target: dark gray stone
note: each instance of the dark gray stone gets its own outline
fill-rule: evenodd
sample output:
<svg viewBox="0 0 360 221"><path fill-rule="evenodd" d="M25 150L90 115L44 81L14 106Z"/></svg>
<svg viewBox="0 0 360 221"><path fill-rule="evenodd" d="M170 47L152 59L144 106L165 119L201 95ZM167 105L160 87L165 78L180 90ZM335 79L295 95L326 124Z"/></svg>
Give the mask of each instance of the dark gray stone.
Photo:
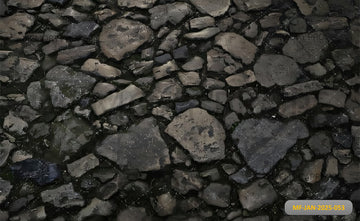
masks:
<svg viewBox="0 0 360 221"><path fill-rule="evenodd" d="M96 22L92 21L85 21L83 22L77 23L73 23L67 26L64 33L63 34L64 36L74 38L89 38L93 32L94 33L99 27L99 26Z"/></svg>

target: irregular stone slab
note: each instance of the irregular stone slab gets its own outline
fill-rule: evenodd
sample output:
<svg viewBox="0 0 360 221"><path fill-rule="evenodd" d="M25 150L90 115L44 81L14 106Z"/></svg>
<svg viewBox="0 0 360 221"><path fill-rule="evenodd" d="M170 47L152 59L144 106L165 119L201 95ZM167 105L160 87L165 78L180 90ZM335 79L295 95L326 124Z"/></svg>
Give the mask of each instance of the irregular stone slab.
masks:
<svg viewBox="0 0 360 221"><path fill-rule="evenodd" d="M47 100L48 96L45 90L42 86L40 81L35 81L30 83L27 89L27 94L26 92L27 98L32 108L36 109L40 109L45 101Z"/></svg>
<svg viewBox="0 0 360 221"><path fill-rule="evenodd" d="M265 179L261 179L252 183L249 187L242 189L241 188L238 192L239 196L239 199L243 207L244 208L250 211L254 211L264 206L267 206L273 204L277 198L277 195L273 187L269 181Z"/></svg>
<svg viewBox="0 0 360 221"><path fill-rule="evenodd" d="M80 118L76 117L69 111L68 111L63 114L57 117L51 125L51 147L55 150L61 154L73 154L77 152L82 146L89 142L93 132L87 122Z"/></svg>
<svg viewBox="0 0 360 221"><path fill-rule="evenodd" d="M353 49L354 48L348 48L344 49L336 49L331 52L331 54L337 66L341 68L344 71L348 71L352 69L356 62L354 59L357 55Z"/></svg>
<svg viewBox="0 0 360 221"><path fill-rule="evenodd" d="M91 35L93 33L100 27L96 22L92 21L82 21L84 22L77 23L73 23L67 26L64 33L63 32L63 36L75 38L89 38Z"/></svg>
<svg viewBox="0 0 360 221"><path fill-rule="evenodd" d="M82 66L81 65L81 70L86 72L90 72L98 76L106 78L106 79L119 77L120 76L122 72L118 69L109 65L101 63L99 60L91 58L91 59L86 60Z"/></svg>
<svg viewBox="0 0 360 221"><path fill-rule="evenodd" d="M221 124L216 118L209 114L204 110L200 108L192 108L180 114L174 118L172 122L171 122L164 131L178 141L190 154L193 159L198 162L210 162L210 161L223 159L225 156L225 132Z"/></svg>
<svg viewBox="0 0 360 221"><path fill-rule="evenodd" d="M232 87L240 87L245 85L248 84L252 83L256 81L256 78L253 71L249 70L246 71L238 74L231 75L225 79L228 85Z"/></svg>
<svg viewBox="0 0 360 221"><path fill-rule="evenodd" d="M4 16L6 13L8 9L6 5L4 0L0 0L0 16ZM2 217L1 214L0 217ZM5 217L5 215L3 216ZM3 219L5 220L5 218ZM7 217L7 214L6 215Z"/></svg>
<svg viewBox="0 0 360 221"><path fill-rule="evenodd" d="M42 51L47 55L51 54L60 50L63 49L67 48L69 45L69 44L66 40L62 39L56 39L54 40L48 44L42 47Z"/></svg>
<svg viewBox="0 0 360 221"><path fill-rule="evenodd" d="M251 103L252 109L253 107L253 112L254 114L258 114L262 112L263 111L269 110L274 108L278 106L277 105L270 96L263 94L259 94L257 98Z"/></svg>
<svg viewBox="0 0 360 221"><path fill-rule="evenodd" d="M266 8L271 5L271 0L233 0L238 9L243 11L247 11L260 10Z"/></svg>
<svg viewBox="0 0 360 221"><path fill-rule="evenodd" d="M4 118L3 124L3 128L8 131L12 133L14 133L18 135L24 135L26 134L25 130L29 127L28 126L27 122L16 116L14 114L11 110L8 115Z"/></svg>
<svg viewBox="0 0 360 221"><path fill-rule="evenodd" d="M56 207L63 208L68 208L76 206L80 206L80 207L84 206L84 201L82 196L78 193L74 191L73 184L69 183L70 184L66 184L54 189L46 190L42 192L41 193L41 197L43 202L52 204Z"/></svg>
<svg viewBox="0 0 360 221"><path fill-rule="evenodd" d="M159 216L167 216L173 214L174 210L176 206L176 199L170 192L166 192L168 193L165 193L155 197L156 198L151 198L151 203L153 208Z"/></svg>
<svg viewBox="0 0 360 221"><path fill-rule="evenodd" d="M20 215L12 216L10 219L10 221L27 221L36 220L41 221L46 219L47 217L47 216L44 205L39 207L27 210L19 214ZM0 217L1 219L1 215Z"/></svg>
<svg viewBox="0 0 360 221"><path fill-rule="evenodd" d="M200 176L198 172L196 172L184 171L175 169L173 172L173 176L171 180L171 187L176 191L181 194L186 194L190 191L193 190L198 191L202 189L203 185L203 180Z"/></svg>
<svg viewBox="0 0 360 221"><path fill-rule="evenodd" d="M9 0L7 3L8 6L12 6L24 9L27 9L36 8L42 5L44 1L45 0Z"/></svg>
<svg viewBox="0 0 360 221"><path fill-rule="evenodd" d="M149 13L151 14L150 20L151 19L150 25L151 24L152 29L157 29L159 28L168 22L169 22L174 25L175 25L182 21L184 18L192 13L192 10L190 5L186 3L182 2L175 2L175 3L159 5L149 9Z"/></svg>
<svg viewBox="0 0 360 221"><path fill-rule="evenodd" d="M287 118L294 116L300 115L313 108L318 104L316 97L313 95L307 95L309 96L304 96L291 101L285 103L279 106L279 113L282 117Z"/></svg>
<svg viewBox="0 0 360 221"><path fill-rule="evenodd" d="M214 17L220 16L224 14L228 9L231 3L230 4L230 0L190 0L190 1L201 13L205 13L210 15Z"/></svg>
<svg viewBox="0 0 360 221"><path fill-rule="evenodd" d="M346 96L346 94L338 90L332 90L324 89L319 92L319 103L331 105L335 107L341 108L345 106Z"/></svg>
<svg viewBox="0 0 360 221"><path fill-rule="evenodd" d="M214 36L220 32L220 29L217 27L209 27L197 32L191 32L184 35L185 38L192 40L205 40L210 38Z"/></svg>
<svg viewBox="0 0 360 221"><path fill-rule="evenodd" d="M172 60L168 62L167 63L160 66L156 67L153 68L153 74L155 78L156 79L160 79L164 77L169 75L174 72L180 70L180 68L179 68L174 60Z"/></svg>
<svg viewBox="0 0 360 221"><path fill-rule="evenodd" d="M131 8L135 7L144 9L148 8L152 8L153 6L157 1L158 0L119 0L117 1L118 5L118 6L123 7Z"/></svg>
<svg viewBox="0 0 360 221"><path fill-rule="evenodd" d="M12 40L16 40L23 39L26 33L29 29L31 27L32 27L35 21L35 17L29 14L25 13L17 13L8 17L0 18L0 37L8 38Z"/></svg>
<svg viewBox="0 0 360 221"><path fill-rule="evenodd" d="M201 194L201 197L207 204L225 208L229 206L230 202L230 196L231 188L229 185L225 185L218 183L212 183L208 186L207 186Z"/></svg>
<svg viewBox="0 0 360 221"><path fill-rule="evenodd" d="M348 165L343 168L340 172L340 177L342 177L346 182L347 183L360 183L360 161L353 160L349 165Z"/></svg>
<svg viewBox="0 0 360 221"><path fill-rule="evenodd" d="M29 180L27 179L29 179L35 182L39 185L45 185L51 183L57 179L61 176L61 173L56 164L48 162L38 159L26 159L24 160L16 163L11 166L11 169L15 176L21 179Z"/></svg>
<svg viewBox="0 0 360 221"><path fill-rule="evenodd" d="M303 167L301 171L301 179L305 182L310 183L312 184L317 182L320 181L321 177L322 167L323 169L324 160L322 159L318 159L310 162L307 162Z"/></svg>
<svg viewBox="0 0 360 221"><path fill-rule="evenodd" d="M360 34L360 19L358 18L354 20L351 24L350 32L351 34L351 38L353 45L358 46L356 47L360 47L360 39L358 37Z"/></svg>
<svg viewBox="0 0 360 221"><path fill-rule="evenodd" d="M302 71L294 60L288 57L282 55L270 54L264 54L258 59L254 67L254 71L255 73L256 79L262 86L266 87L270 87L276 85L280 86L293 84L297 80L300 75L302 75Z"/></svg>
<svg viewBox="0 0 360 221"><path fill-rule="evenodd" d="M110 201L103 201L99 199L95 198L93 198L90 203L89 205L88 205L79 212L76 218L78 221L86 220L87 217L96 216L109 216L116 210L116 206Z"/></svg>
<svg viewBox="0 0 360 221"><path fill-rule="evenodd" d="M4 202L6 200L8 195L9 195L12 188L13 187L9 181L5 180L0 177L0 204Z"/></svg>
<svg viewBox="0 0 360 221"><path fill-rule="evenodd" d="M348 27L349 26L346 17L312 17L308 19L307 20L308 23L315 31L330 30L328 29L333 30L344 29Z"/></svg>
<svg viewBox="0 0 360 221"><path fill-rule="evenodd" d="M129 169L136 169L140 171L152 171L161 169L170 163L169 151L166 144L162 138L156 120L153 118L146 118L137 125L132 125L126 133L120 133L108 136L96 148L97 153L116 163L121 167L125 167Z"/></svg>
<svg viewBox="0 0 360 221"><path fill-rule="evenodd" d="M83 59L89 57L92 53L96 51L96 46L94 45L84 45L86 46L81 46L69 49L63 50L59 52L58 53L56 60L61 64L70 64L74 62L79 59Z"/></svg>
<svg viewBox="0 0 360 221"><path fill-rule="evenodd" d="M298 120L291 121L287 123L284 123L277 121L265 119L248 119L243 121L237 126L232 134L232 138L236 143L248 166L256 172L262 174L268 173L276 163L284 157L289 149L296 143L298 139L303 139L308 137L308 130L304 124Z"/></svg>
<svg viewBox="0 0 360 221"><path fill-rule="evenodd" d="M233 74L242 67L241 63L235 61L230 55L219 50L212 49L207 52L207 69L208 71L217 72L225 72L228 74Z"/></svg>
<svg viewBox="0 0 360 221"><path fill-rule="evenodd" d="M67 169L70 175L74 177L80 177L87 172L92 169L93 169L99 165L99 161L97 157L93 154L89 154L69 164L67 164Z"/></svg>
<svg viewBox="0 0 360 221"><path fill-rule="evenodd" d="M293 0L297 5L301 13L306 16L313 14L313 13L317 15L327 15L328 11L329 13L329 8L328 4L325 0L321 0L313 1L314 4L310 4L309 1L303 0Z"/></svg>
<svg viewBox="0 0 360 221"><path fill-rule="evenodd" d="M20 57L13 56L9 56L6 60L0 62L0 75L4 75L9 77L9 79L15 82L25 83L32 75L37 68L41 66L38 62L38 61Z"/></svg>
<svg viewBox="0 0 360 221"><path fill-rule="evenodd" d="M5 140L0 143L0 167L4 166L4 165L6 162L8 158L11 151L12 150L16 147L15 145L11 143L7 140Z"/></svg>
<svg viewBox="0 0 360 221"><path fill-rule="evenodd" d="M317 132L313 135L311 137L308 141L308 144L311 150L317 155L324 155L330 153L333 145L331 137L329 137L324 131L321 131Z"/></svg>
<svg viewBox="0 0 360 221"><path fill-rule="evenodd" d="M312 80L314 81L309 81L302 83L297 84L289 86L284 88L283 91L284 96L288 97L295 96L301 94L317 91L323 89L323 84L316 80Z"/></svg>
<svg viewBox="0 0 360 221"><path fill-rule="evenodd" d="M151 217L147 215L145 208L141 207L133 207L131 206L126 209L120 212L117 217L117 221L151 221L152 219Z"/></svg>
<svg viewBox="0 0 360 221"><path fill-rule="evenodd" d="M215 26L215 19L213 17L209 16L203 16L205 17L200 17L194 18L189 21L190 27L192 29L202 29L208 27Z"/></svg>
<svg viewBox="0 0 360 221"><path fill-rule="evenodd" d="M167 100L175 100L181 98L182 94L182 88L180 83L176 80L172 78L170 78L156 83L155 88L152 93L147 99L147 100L151 102L155 102Z"/></svg>
<svg viewBox="0 0 360 221"><path fill-rule="evenodd" d="M47 72L46 76L45 85L46 88L50 89L50 95L52 103L54 107L67 108L70 104L79 99L90 92L92 88L96 81L97 80L81 72L77 72L67 66L58 65L53 68Z"/></svg>
<svg viewBox="0 0 360 221"><path fill-rule="evenodd" d="M99 100L91 105L92 108L96 115L101 115L107 112L116 108L132 102L142 97L145 95L142 90L134 85L130 84L132 85L130 85L124 89L118 92L113 93L103 99Z"/></svg>
<svg viewBox="0 0 360 221"><path fill-rule="evenodd" d="M132 53L138 48L146 42L148 42L152 39L153 33L149 27L145 25L140 22L127 19L114 19L104 26L101 33L100 32L99 40L102 52L109 58L113 58L117 60L121 60L125 57L127 53Z"/></svg>
<svg viewBox="0 0 360 221"><path fill-rule="evenodd" d="M310 62L310 63L314 63L320 60L320 56L321 57L328 46L328 41L325 35L321 32L315 32L311 33L308 33L300 35L295 38L290 38L283 48L282 50L284 54L293 58L297 62L302 64Z"/></svg>
<svg viewBox="0 0 360 221"><path fill-rule="evenodd" d="M235 33L231 32L226 32L228 33L221 33L215 37L215 44L222 47L224 50L228 52L233 56L238 59L241 59L243 63L248 64L252 63L255 57L255 55L257 51L257 47L252 43L247 40L243 37Z"/></svg>

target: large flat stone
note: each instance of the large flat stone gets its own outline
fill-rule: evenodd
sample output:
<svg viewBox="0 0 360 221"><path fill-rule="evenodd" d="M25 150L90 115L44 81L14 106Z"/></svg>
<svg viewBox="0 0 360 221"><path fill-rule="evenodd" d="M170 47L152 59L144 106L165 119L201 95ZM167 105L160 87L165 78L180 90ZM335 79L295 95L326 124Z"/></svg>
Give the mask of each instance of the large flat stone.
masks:
<svg viewBox="0 0 360 221"><path fill-rule="evenodd" d="M305 125L301 122L297 120L291 121L287 123L283 123L278 121L265 119L248 119L243 121L237 126L232 134L232 138L236 143L248 166L256 172L262 174L268 173L277 163L280 160L284 157L289 149L296 143L298 139L302 139L308 137L308 131Z"/></svg>
<svg viewBox="0 0 360 221"><path fill-rule="evenodd" d="M15 40L23 39L25 35L29 28L33 25L35 21L35 17L29 14L25 13L17 13L13 15L8 17L2 18L0 18L0 37L3 37Z"/></svg>
<svg viewBox="0 0 360 221"><path fill-rule="evenodd" d="M116 163L122 168L135 169L142 171L150 171L159 170L170 163L169 151L166 144L162 138L156 120L153 118L146 118L136 125L132 125L127 132L107 136L96 148L97 153Z"/></svg>
<svg viewBox="0 0 360 221"><path fill-rule="evenodd" d="M231 3L230 0L190 0L190 1L200 12L208 14L214 17L220 16L224 14L228 9Z"/></svg>
<svg viewBox="0 0 360 221"><path fill-rule="evenodd" d="M194 108L188 110L183 113L178 115L174 119L167 127L165 131L168 134L178 141L186 150L188 150L193 159L198 162L209 162L215 160L223 159L225 156L225 132L221 124L216 118L209 114L205 110L198 108Z"/></svg>

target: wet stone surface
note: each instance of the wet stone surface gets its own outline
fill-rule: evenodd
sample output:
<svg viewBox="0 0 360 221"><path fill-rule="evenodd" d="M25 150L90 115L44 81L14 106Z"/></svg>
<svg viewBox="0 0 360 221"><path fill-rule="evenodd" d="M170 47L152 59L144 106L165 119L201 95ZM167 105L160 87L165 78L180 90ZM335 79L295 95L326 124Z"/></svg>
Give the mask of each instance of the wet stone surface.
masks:
<svg viewBox="0 0 360 221"><path fill-rule="evenodd" d="M108 220L125 221L323 221L360 221L360 11L360 2L355 0L75 0L0 0L0 221L96 221ZM288 199L351 199L354 205L354 212L348 216L287 216L282 206Z"/></svg>

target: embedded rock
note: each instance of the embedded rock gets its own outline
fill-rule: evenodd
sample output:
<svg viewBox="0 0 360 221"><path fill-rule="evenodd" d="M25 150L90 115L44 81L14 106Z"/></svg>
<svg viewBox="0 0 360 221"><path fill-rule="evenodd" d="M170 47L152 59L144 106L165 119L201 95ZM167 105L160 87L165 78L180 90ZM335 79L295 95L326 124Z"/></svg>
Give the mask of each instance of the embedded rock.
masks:
<svg viewBox="0 0 360 221"><path fill-rule="evenodd" d="M277 121L265 119L248 119L243 121L237 126L232 134L232 136L249 167L258 173L265 174L269 172L276 163L284 157L289 149L296 143L298 139L303 139L308 137L308 131L305 125L301 122L297 120L291 121L287 123L284 123Z"/></svg>
<svg viewBox="0 0 360 221"><path fill-rule="evenodd" d="M190 0L190 1L201 13L205 13L210 15L214 17L217 17L223 15L228 9L231 3L230 0Z"/></svg>
<svg viewBox="0 0 360 221"><path fill-rule="evenodd" d="M32 27L35 21L35 17L29 14L25 13L17 13L8 17L0 18L0 37L8 38L12 40L18 40L23 39L26 33L30 27Z"/></svg>
<svg viewBox="0 0 360 221"><path fill-rule="evenodd" d="M113 58L119 61L123 59L128 53L132 53L138 48L146 42L149 42L152 38L153 33L151 29L145 25L140 22L122 18L124 19L115 19L110 22L104 26L100 35L99 40L102 52L109 58Z"/></svg>
<svg viewBox="0 0 360 221"><path fill-rule="evenodd" d="M52 204L56 207L63 208L67 208L71 207L78 206L82 207L84 205L84 201L82 196L78 193L74 191L73 184L69 183L70 184L66 184L54 189L44 190L46 191L41 192L41 197L43 202Z"/></svg>
<svg viewBox="0 0 360 221"><path fill-rule="evenodd" d="M156 120L153 118L146 118L136 125L132 125L127 132L107 136L96 149L97 153L116 163L121 167L125 167L129 169L136 169L140 171L152 171L161 169L170 163L169 151L166 144L162 138Z"/></svg>
<svg viewBox="0 0 360 221"><path fill-rule="evenodd" d="M223 159L225 156L225 146L224 142L225 138L225 132L221 124L216 118L209 114L205 110L198 108L193 108L182 113L175 117L171 123L166 128L165 132L171 136L181 144L190 154L193 159L198 162L209 162L215 160Z"/></svg>
<svg viewBox="0 0 360 221"><path fill-rule="evenodd" d="M175 25L182 21L184 18L192 13L192 10L190 5L186 3L182 2L175 2L175 3L159 5L154 7L150 9L149 10L151 22L150 21L151 26L154 30L159 28L168 22L169 22L174 25Z"/></svg>

